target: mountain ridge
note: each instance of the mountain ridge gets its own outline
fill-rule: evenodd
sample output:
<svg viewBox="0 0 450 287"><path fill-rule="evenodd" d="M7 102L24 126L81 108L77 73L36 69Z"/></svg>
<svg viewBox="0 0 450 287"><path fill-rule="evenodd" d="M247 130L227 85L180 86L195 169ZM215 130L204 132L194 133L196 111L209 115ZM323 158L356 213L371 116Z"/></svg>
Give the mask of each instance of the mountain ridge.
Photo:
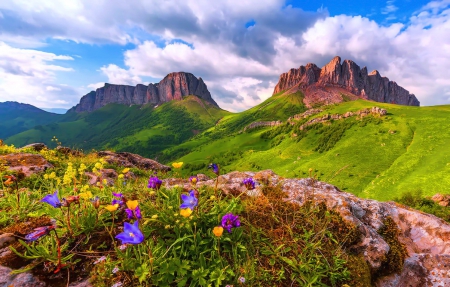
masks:
<svg viewBox="0 0 450 287"><path fill-rule="evenodd" d="M105 83L104 87L99 88L95 91L90 92L81 98L79 103L67 111L68 113L75 112L91 112L100 108L108 104L113 103L128 105L138 105L149 104L157 105L174 100L180 100L189 95L194 95L218 107L217 103L213 100L209 91L206 85L201 77L197 78L191 73L183 72L174 72L169 74L162 80L158 83L154 84L151 83L147 86L139 83L135 86L125 85L120 85Z"/></svg>
<svg viewBox="0 0 450 287"><path fill-rule="evenodd" d="M281 75L277 84L274 89L274 95L284 91L287 93L293 93L301 90L305 96L304 102L308 108L321 104L328 104L337 103L360 98L380 102L413 106L420 106L420 103L415 96L394 81L390 81L387 77L382 77L376 69L369 74L366 67L361 68L354 62L350 60L344 60L341 65L341 58L337 55L327 64L321 68L311 62L305 66L301 66L297 69L292 69L288 72Z"/></svg>

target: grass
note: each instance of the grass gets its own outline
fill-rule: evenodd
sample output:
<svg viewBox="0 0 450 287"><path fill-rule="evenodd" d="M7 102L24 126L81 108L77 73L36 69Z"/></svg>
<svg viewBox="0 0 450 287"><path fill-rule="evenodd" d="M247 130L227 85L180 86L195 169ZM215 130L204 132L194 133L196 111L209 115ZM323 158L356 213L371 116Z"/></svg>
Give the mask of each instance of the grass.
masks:
<svg viewBox="0 0 450 287"><path fill-rule="evenodd" d="M119 282L127 286L223 286L227 284L239 285L243 279L248 286L341 286L346 283L352 286L365 286L373 278L367 265L348 248L360 240L358 228L322 205L316 206L312 201L302 206L283 200L285 194L278 186L263 186L262 196L250 197L243 194L224 194L209 187L198 188L198 204L191 214L184 215L179 207L181 202L180 195L186 192L180 187L153 189L147 188L147 180L151 172L134 169L130 171L116 166L107 165L93 154L81 157L63 156L52 150L42 150L41 154L54 164L55 168L29 178L17 181L17 185L1 181L3 193L0 203L0 233L10 232L22 239L36 228L44 226L53 226L51 219L56 219L55 231L51 231L32 242L18 241L10 246L12 253L0 263L15 269L16 274L29 270L50 285L55 287L64 286L78 278L89 277L94 286L110 286ZM138 227L140 231L132 230L134 237L141 231L144 236L144 241L122 246L116 236L124 231L125 222L134 223L136 219L129 219L124 211L136 199L142 215ZM102 179L96 184L89 186L83 171L96 172L104 168L114 168L120 176L109 186ZM221 218L229 212L239 216L241 224L233 227L231 232L213 234L214 228L222 225ZM56 188L60 200L74 196L81 196L69 206L55 207L40 200L45 196L53 193ZM111 192L120 193L124 207L110 212L106 208L115 197ZM18 152L13 147L2 145L0 150L2 154ZM4 167L0 172L0 176L11 174ZM99 203L97 207L90 201L98 196ZM160 177L171 177L175 174L159 174ZM43 276L53 271L58 276ZM21 196L17 203L17 193ZM136 175L134 179L130 172Z"/></svg>

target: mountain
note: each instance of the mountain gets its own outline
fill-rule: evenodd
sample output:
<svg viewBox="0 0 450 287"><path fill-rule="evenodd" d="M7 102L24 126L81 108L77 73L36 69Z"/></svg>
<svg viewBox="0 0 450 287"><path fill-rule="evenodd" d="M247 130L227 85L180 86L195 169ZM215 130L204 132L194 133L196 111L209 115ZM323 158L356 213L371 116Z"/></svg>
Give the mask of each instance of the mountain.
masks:
<svg viewBox="0 0 450 287"><path fill-rule="evenodd" d="M10 101L0 103L0 139L5 139L10 136L32 128L36 126L48 124L57 121L61 116L54 113L50 113L31 105Z"/></svg>
<svg viewBox="0 0 450 287"><path fill-rule="evenodd" d="M65 114L59 122L31 129L8 138L5 143L21 146L35 142L41 142L46 144L50 147L54 147L55 143L51 142L51 137L56 136L62 144L75 148L87 150L94 149L112 149L116 151L127 151L154 158L158 156L163 150L180 144L215 125L218 120L229 113L219 108L215 105L194 95L184 97L178 101L172 101L164 103L156 108L152 104L128 106L119 104L109 104L91 112Z"/></svg>
<svg viewBox="0 0 450 287"><path fill-rule="evenodd" d="M111 103L127 105L141 105L149 103L155 105L159 105L174 100L180 100L189 95L195 95L215 106L218 107L217 103L212 99L211 95L201 77L197 79L192 73L179 72L169 74L157 84L150 84L147 86L140 84L136 86L116 85L106 83L105 86L89 93L81 98L80 103L73 107L67 112L91 112Z"/></svg>
<svg viewBox="0 0 450 287"><path fill-rule="evenodd" d="M341 65L341 58L337 55L328 64L321 68L312 63L302 66L297 69L292 69L288 72L281 75L273 93L277 94L283 91L287 93L293 93L301 90L305 96L304 103L309 107L326 104L337 103L360 98L380 102L414 106L419 106L420 104L416 97L400 86L395 82L381 76L377 70L373 70L369 75L366 67L361 68L354 62L350 60L345 60Z"/></svg>

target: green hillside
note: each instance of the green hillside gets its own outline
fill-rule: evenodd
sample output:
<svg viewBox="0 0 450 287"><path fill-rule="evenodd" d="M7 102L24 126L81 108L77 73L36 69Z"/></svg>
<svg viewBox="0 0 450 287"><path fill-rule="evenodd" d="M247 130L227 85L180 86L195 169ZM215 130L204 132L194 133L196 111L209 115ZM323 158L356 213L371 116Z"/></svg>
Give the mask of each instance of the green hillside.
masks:
<svg viewBox="0 0 450 287"><path fill-rule="evenodd" d="M45 125L57 121L63 116L45 111L31 105L14 102L4 102L0 104L0 139L5 139L13 135L32 128L39 125Z"/></svg>
<svg viewBox="0 0 450 287"><path fill-rule="evenodd" d="M450 193L450 131L445 127L450 119L450 106L422 107L401 106L360 100L326 107L325 111L310 118L319 117L326 113L333 114L359 110L376 106L385 108L389 115L382 117L369 116L359 121L356 117L333 121L329 124L317 124L304 131L297 129L302 122L293 126L286 124L276 127L263 127L241 133L236 132L245 125L232 125L237 122L247 124L258 118L253 116L264 104L243 113L224 118L219 125L167 152L177 153L177 150L194 149L176 160L186 162L185 173L194 173L201 170L208 162L218 162L224 171L271 169L282 176L291 177L309 177L309 168L313 169L312 174L321 180L327 181L343 189L362 197L384 200L390 200L408 191L421 190L424 195L433 195L437 193ZM276 107L270 110L262 108L265 114L274 116L263 118L269 120L286 119L287 115L282 118L275 113L280 110ZM227 126L236 127L233 133L223 133ZM269 99L266 103L268 107L272 104Z"/></svg>
<svg viewBox="0 0 450 287"><path fill-rule="evenodd" d="M8 138L5 142L19 146L35 142L43 142L51 147L55 145L51 140L54 135L64 145L86 150L95 149L112 149L118 151L127 151L136 153L149 157L155 157L164 149L180 144L200 132L214 125L220 118L229 113L209 104L195 96L189 96L180 101L174 101L166 103L156 108L150 105L129 107L124 105L111 104L91 113L67 114L57 123L37 127Z"/></svg>

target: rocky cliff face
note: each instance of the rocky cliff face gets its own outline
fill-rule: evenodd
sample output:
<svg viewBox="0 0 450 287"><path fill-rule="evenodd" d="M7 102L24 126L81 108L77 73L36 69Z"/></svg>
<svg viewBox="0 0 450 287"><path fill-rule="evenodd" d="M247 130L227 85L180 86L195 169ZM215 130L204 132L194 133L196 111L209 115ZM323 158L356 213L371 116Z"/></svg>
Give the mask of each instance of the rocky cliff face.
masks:
<svg viewBox="0 0 450 287"><path fill-rule="evenodd" d="M110 103L115 103L129 105L140 105L149 103L157 105L173 100L181 100L184 96L191 95L195 95L218 107L216 102L212 99L211 95L201 77L197 79L192 73L178 72L168 74L163 80L156 84L150 84L147 86L140 84L136 86L116 85L106 83L105 86L89 93L81 98L80 103L73 107L68 111L83 112L90 112L100 108Z"/></svg>
<svg viewBox="0 0 450 287"><path fill-rule="evenodd" d="M400 86L395 82L383 77L375 70L368 74L366 66L361 69L355 62L346 59L341 65L341 58L337 56L321 69L314 64L310 63L297 69L292 69L288 72L282 74L274 90L274 94L284 91L291 93L301 90L305 95L304 103L310 107L317 103L322 104L328 104L361 98L381 102L392 103L404 105L419 106L420 103L415 96Z"/></svg>

